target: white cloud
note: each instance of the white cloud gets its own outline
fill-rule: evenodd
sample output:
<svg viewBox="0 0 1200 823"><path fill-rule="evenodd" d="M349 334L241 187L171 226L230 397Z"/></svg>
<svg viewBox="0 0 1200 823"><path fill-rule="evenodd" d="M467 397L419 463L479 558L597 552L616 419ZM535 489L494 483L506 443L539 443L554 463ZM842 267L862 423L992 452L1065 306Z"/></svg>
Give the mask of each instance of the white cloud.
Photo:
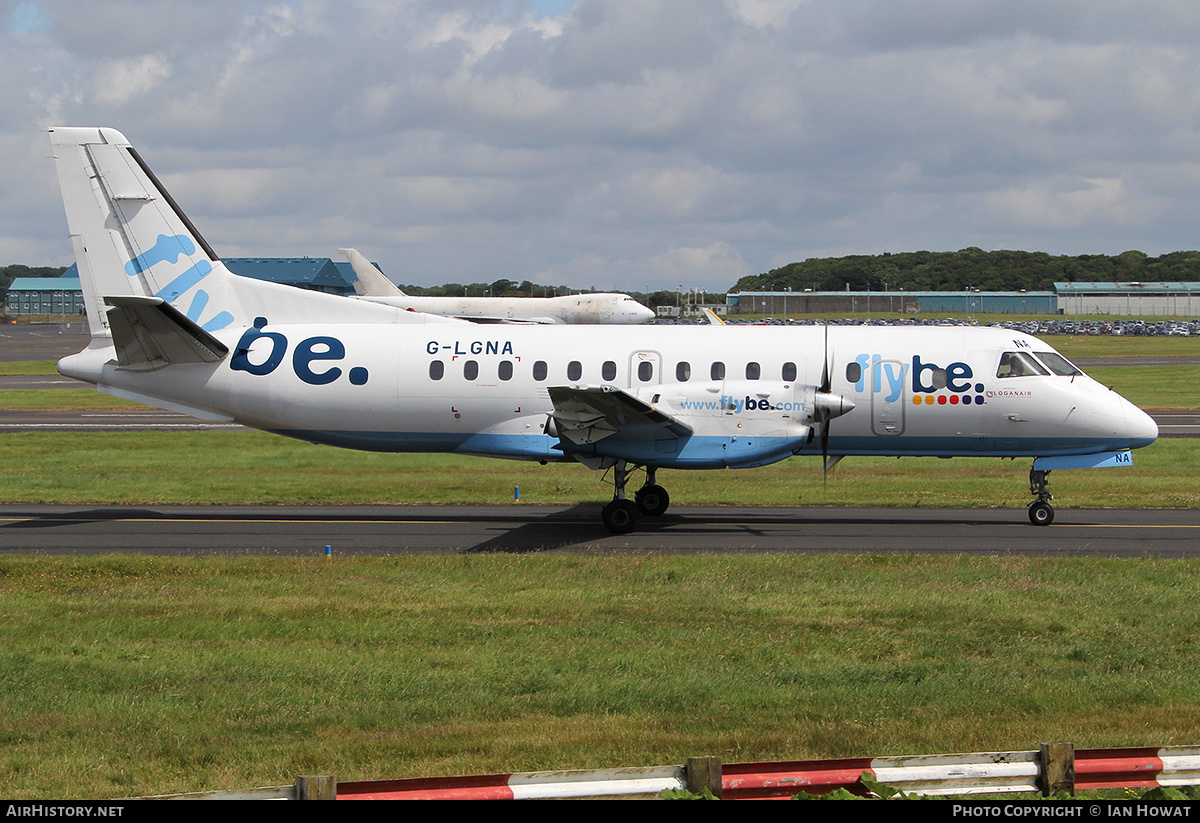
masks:
<svg viewBox="0 0 1200 823"><path fill-rule="evenodd" d="M215 246L250 254L331 254L339 246L362 246L391 273L408 272L432 282L545 276L582 286L727 288L739 276L810 256L979 245L1069 253L1194 248L1198 211L1192 185L1200 164L1200 15L1171 0L1129 4L1112 0L992 3L981 0L741 0L560 2L449 0L260 3L249 0L41 0L11 4L0 37L0 142L10 160L0 187L0 224L29 265L69 256L53 174L37 129L50 125L111 125L128 134Z"/></svg>
<svg viewBox="0 0 1200 823"><path fill-rule="evenodd" d="M992 204L1009 218L1024 225L1059 229L1076 228L1085 225L1100 225L1123 222L1131 213L1128 194L1121 179L1106 179L1089 179L1068 187L1059 181L1042 181L1017 189L1010 189L993 194L989 199Z"/></svg>
<svg viewBox="0 0 1200 823"><path fill-rule="evenodd" d="M686 289L716 290L709 284L719 283L722 290L726 284L730 284L744 273L746 264L734 248L725 243L714 243L705 247L676 247L649 259L649 268L659 282L664 284L677 281Z"/></svg>
<svg viewBox="0 0 1200 823"><path fill-rule="evenodd" d="M103 66L98 73L95 82L97 100L102 102L121 104L141 95L157 86L171 74L171 67L165 59L158 55L146 55L139 58L112 61Z"/></svg>
<svg viewBox="0 0 1200 823"><path fill-rule="evenodd" d="M806 0L731 0L730 5L737 15L750 24L761 27L779 29L785 27L790 17Z"/></svg>

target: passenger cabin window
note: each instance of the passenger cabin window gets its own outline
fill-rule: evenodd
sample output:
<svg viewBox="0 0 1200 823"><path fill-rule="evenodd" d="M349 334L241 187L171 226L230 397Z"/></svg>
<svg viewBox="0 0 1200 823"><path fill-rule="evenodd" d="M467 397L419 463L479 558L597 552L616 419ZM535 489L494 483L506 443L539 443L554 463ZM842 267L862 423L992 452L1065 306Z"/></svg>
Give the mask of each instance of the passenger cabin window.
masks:
<svg viewBox="0 0 1200 823"><path fill-rule="evenodd" d="M533 378L537 381L542 381L546 380L548 373L548 367L546 361L539 360L534 363L533 368Z"/></svg>
<svg viewBox="0 0 1200 823"><path fill-rule="evenodd" d="M712 380L723 380L725 377L725 363L717 361L712 363L710 371L710 376Z"/></svg>
<svg viewBox="0 0 1200 823"><path fill-rule="evenodd" d="M500 380L505 381L511 380L513 376L513 369L514 369L512 361L505 360L498 363L498 376Z"/></svg>
<svg viewBox="0 0 1200 823"><path fill-rule="evenodd" d="M783 364L781 371L781 379L788 382L795 381L797 376L797 368L795 363L791 362L788 362Z"/></svg>
<svg viewBox="0 0 1200 823"><path fill-rule="evenodd" d="M638 377L641 382L649 382L653 376L653 363L649 361L642 361L638 367Z"/></svg>
<svg viewBox="0 0 1200 823"><path fill-rule="evenodd" d="M572 361L568 364L567 371L567 378L570 380L576 381L580 379L582 375L582 364L578 361Z"/></svg>
<svg viewBox="0 0 1200 823"><path fill-rule="evenodd" d="M440 380L444 377L445 365L444 361L437 360L435 361L431 361L429 367L429 377L433 380Z"/></svg>
<svg viewBox="0 0 1200 823"><path fill-rule="evenodd" d="M755 362L747 362L745 370L745 375L747 380L758 380L761 375L761 367L759 363Z"/></svg>
<svg viewBox="0 0 1200 823"><path fill-rule="evenodd" d="M862 377L862 365L857 362L852 362L847 364L846 369L846 378L849 383L858 383Z"/></svg>
<svg viewBox="0 0 1200 823"><path fill-rule="evenodd" d="M1025 376L1045 376L1050 373L1031 356L1024 352L1004 352L1001 357L996 374L997 378L1007 378Z"/></svg>
<svg viewBox="0 0 1200 823"><path fill-rule="evenodd" d="M602 379L610 381L616 379L617 369L615 361L605 361L602 365Z"/></svg>
<svg viewBox="0 0 1200 823"><path fill-rule="evenodd" d="M469 360L464 363L464 378L469 381L473 381L478 378L479 370L479 365L477 361Z"/></svg>
<svg viewBox="0 0 1200 823"><path fill-rule="evenodd" d="M690 363L681 360L676 367L676 380L679 382L687 382L690 380L691 370Z"/></svg>

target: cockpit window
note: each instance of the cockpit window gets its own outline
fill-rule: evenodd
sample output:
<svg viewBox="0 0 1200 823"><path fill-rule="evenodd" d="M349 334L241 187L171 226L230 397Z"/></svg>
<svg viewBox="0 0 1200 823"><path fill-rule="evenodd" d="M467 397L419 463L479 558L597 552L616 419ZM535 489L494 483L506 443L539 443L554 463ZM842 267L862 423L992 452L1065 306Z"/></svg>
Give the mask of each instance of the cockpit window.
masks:
<svg viewBox="0 0 1200 823"><path fill-rule="evenodd" d="M1065 358L1056 352L1050 351L1044 352L1035 352L1038 359L1050 369L1053 374L1063 376L1081 375L1083 373Z"/></svg>
<svg viewBox="0 0 1200 823"><path fill-rule="evenodd" d="M1031 356L1024 352L1005 352L1001 357L996 374L998 378L1004 378L1026 376L1045 376L1050 373Z"/></svg>

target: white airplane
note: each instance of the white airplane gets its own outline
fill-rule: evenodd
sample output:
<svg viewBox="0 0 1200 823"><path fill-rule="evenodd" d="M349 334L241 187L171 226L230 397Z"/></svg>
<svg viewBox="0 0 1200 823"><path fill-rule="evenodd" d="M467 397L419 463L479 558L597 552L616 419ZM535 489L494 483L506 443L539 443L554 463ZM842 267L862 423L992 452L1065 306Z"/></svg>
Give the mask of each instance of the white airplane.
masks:
<svg viewBox="0 0 1200 823"><path fill-rule="evenodd" d="M616 293L592 293L549 298L467 297L437 297L408 295L391 282L363 255L354 249L338 249L347 257L358 280L353 284L358 298L403 309L459 318L479 323L590 324L640 324L648 322L656 316L653 310L641 305L628 295Z"/></svg>
<svg viewBox="0 0 1200 823"><path fill-rule="evenodd" d="M796 455L821 454L827 467L847 455L1031 457L1029 520L1042 526L1054 519L1046 476L1055 469L1130 465L1130 450L1151 444L1159 433L1151 417L1088 377L1040 339L1009 331L972 328L649 326L619 330L600 326L487 326L240 277L229 272L122 135L108 128L55 128L50 134L93 337L87 349L58 362L62 374L93 383L103 392L211 420L230 421L318 443L378 451L447 452L536 461L577 461L592 469L612 471L614 495L603 511L604 525L617 534L634 528L639 515L662 515L670 496L655 480L659 470L761 467ZM626 486L639 468L646 479L630 500Z"/></svg>

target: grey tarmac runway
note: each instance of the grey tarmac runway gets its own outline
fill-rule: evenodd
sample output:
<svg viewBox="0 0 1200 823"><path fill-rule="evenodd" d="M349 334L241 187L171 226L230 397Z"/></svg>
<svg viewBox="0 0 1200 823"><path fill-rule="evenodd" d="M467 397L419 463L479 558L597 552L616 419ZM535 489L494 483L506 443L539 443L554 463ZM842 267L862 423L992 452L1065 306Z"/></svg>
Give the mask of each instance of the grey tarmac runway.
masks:
<svg viewBox="0 0 1200 823"><path fill-rule="evenodd" d="M515 504L510 506L350 506L344 507L0 505L0 554L106 554L322 556L330 546L330 556L566 552L609 553L810 553L1151 557L1176 558L1200 556L1200 510L1058 509L1055 523L1047 528L1030 525L1023 509L899 509L808 507L677 507L660 518L643 518L634 534L611 536L600 523L598 506L552 507Z"/></svg>

